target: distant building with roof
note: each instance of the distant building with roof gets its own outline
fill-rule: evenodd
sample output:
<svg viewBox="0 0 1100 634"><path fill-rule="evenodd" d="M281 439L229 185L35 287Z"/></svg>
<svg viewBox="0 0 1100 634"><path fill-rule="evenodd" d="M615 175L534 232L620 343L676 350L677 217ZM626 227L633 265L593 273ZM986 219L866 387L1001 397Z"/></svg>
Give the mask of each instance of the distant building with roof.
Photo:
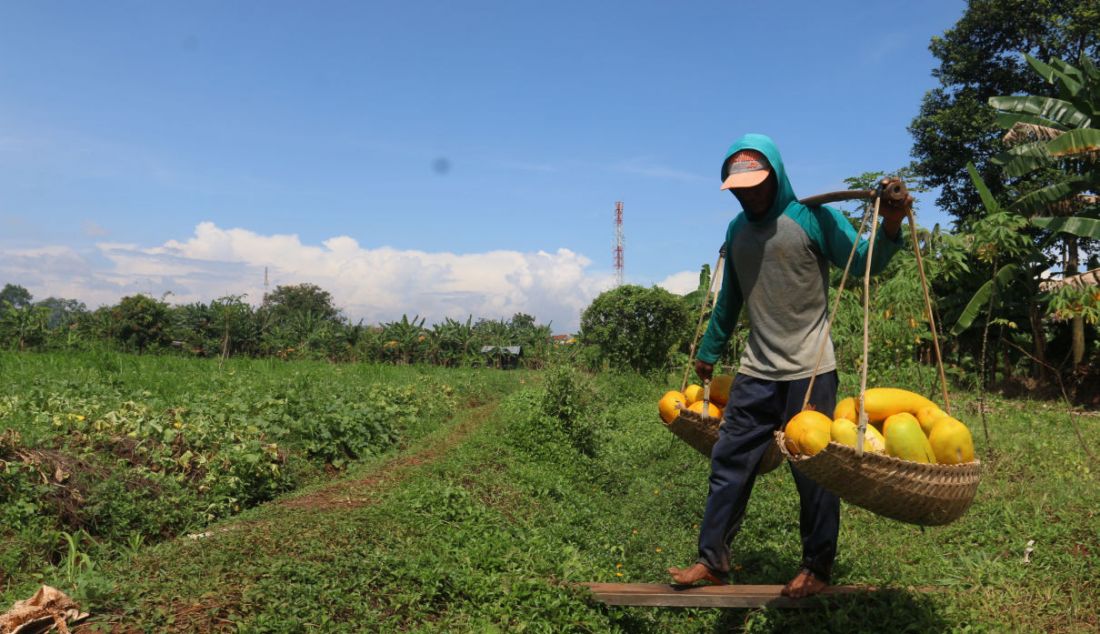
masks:
<svg viewBox="0 0 1100 634"><path fill-rule="evenodd" d="M489 366L504 369L514 369L518 367L519 361L522 356L522 346L498 346L486 345L481 347L480 352L487 360Z"/></svg>

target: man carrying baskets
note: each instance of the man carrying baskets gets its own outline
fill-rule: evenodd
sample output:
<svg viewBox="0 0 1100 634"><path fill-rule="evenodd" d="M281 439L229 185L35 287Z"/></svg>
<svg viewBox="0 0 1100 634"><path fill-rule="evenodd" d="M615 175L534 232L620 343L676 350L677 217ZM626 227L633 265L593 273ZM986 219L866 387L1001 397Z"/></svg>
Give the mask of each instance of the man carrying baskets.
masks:
<svg viewBox="0 0 1100 634"><path fill-rule="evenodd" d="M832 417L838 382L832 345L829 341L818 365L821 337L827 337L829 262L843 269L858 235L841 211L825 206L808 207L796 199L777 147L768 136L748 133L731 146L721 168L722 188L732 191L744 210L729 224L725 241L726 254L722 285L694 365L700 378L708 381L744 306L751 328L729 396L718 438L712 452L708 499L700 529L697 563L685 569L669 568L675 582L687 585L703 581L725 584L730 568L730 542L740 527L759 466L778 428L801 410L806 391L816 367L820 368L812 387L810 406ZM839 498L792 468L800 499L801 567L782 593L799 598L821 591L829 582L839 531ZM900 226L912 199L894 202L883 196L880 211L884 223L873 250L871 273L880 272L901 245ZM863 239L854 256L853 270L863 270L869 245ZM883 179L884 188L896 179Z"/></svg>

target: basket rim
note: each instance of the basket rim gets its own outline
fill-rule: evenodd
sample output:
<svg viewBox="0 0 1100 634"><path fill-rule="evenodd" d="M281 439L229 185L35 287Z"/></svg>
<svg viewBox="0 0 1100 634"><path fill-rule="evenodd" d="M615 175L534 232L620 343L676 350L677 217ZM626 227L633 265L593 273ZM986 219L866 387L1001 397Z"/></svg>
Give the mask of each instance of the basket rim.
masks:
<svg viewBox="0 0 1100 634"><path fill-rule="evenodd" d="M677 418L683 417L696 422L706 422L715 421L720 428L724 421L724 417L712 417L708 416L704 418L702 414L691 411L686 408L679 408ZM673 423L665 423L667 427ZM672 420L675 422L676 418Z"/></svg>
<svg viewBox="0 0 1100 634"><path fill-rule="evenodd" d="M862 459L882 461L886 464L895 464L906 469L935 471L940 473L954 471L969 471L982 465L981 461L977 458L970 462L953 464L925 463L907 460L883 453L864 451ZM861 459L856 453L855 448L831 440L825 448L817 454L810 456L792 454L786 446L784 430L775 431L776 442L784 456L794 464L805 462L815 459L827 450L833 449L834 453L846 454L855 459Z"/></svg>

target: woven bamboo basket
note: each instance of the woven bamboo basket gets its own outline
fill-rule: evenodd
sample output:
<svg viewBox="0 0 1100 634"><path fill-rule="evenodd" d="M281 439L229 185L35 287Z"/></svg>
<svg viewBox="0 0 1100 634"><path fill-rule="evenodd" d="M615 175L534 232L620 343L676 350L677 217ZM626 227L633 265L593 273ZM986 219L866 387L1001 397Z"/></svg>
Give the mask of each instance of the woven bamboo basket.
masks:
<svg viewBox="0 0 1100 634"><path fill-rule="evenodd" d="M717 418L705 418L701 415L685 409L681 409L677 418L665 426L668 430L709 459L713 448L718 439L721 419ZM776 442L772 442L761 461L758 473L763 474L772 471L782 464L785 458Z"/></svg>
<svg viewBox="0 0 1100 634"><path fill-rule="evenodd" d="M860 457L854 448L832 441L815 456L792 456L786 448L784 434L776 431L776 442L781 453L798 470L845 501L891 519L924 526L934 526L948 524L963 515L971 505L980 481L981 461L955 465L924 464L866 451Z"/></svg>

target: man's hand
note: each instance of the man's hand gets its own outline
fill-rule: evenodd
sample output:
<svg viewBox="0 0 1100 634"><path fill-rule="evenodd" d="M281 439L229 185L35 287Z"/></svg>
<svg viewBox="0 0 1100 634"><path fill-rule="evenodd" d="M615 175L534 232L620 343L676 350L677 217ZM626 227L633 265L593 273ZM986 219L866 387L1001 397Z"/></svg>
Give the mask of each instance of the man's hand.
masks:
<svg viewBox="0 0 1100 634"><path fill-rule="evenodd" d="M712 378L714 365L697 359L695 363L695 370L700 379L704 381L708 381Z"/></svg>
<svg viewBox="0 0 1100 634"><path fill-rule="evenodd" d="M891 239L897 238L902 221L906 216L914 201L912 195L908 195L904 201L896 201L882 196L879 212L883 219L883 229ZM880 187L884 190L894 183L900 183L901 179L890 177L882 179Z"/></svg>

